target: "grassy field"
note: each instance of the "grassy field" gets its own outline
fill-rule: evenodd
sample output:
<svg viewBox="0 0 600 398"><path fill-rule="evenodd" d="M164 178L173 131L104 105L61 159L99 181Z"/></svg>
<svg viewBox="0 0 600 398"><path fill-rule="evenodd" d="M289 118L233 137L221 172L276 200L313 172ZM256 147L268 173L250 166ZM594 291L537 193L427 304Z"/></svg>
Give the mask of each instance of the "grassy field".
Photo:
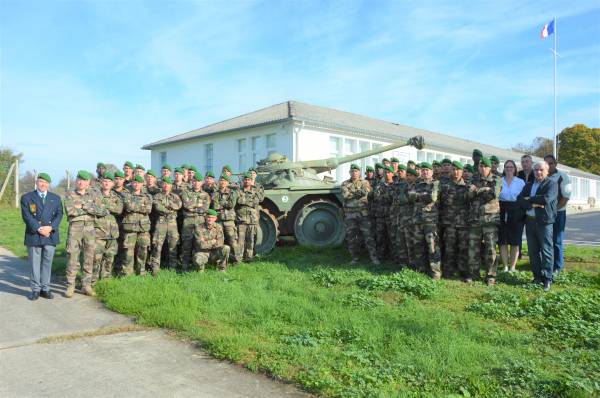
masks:
<svg viewBox="0 0 600 398"><path fill-rule="evenodd" d="M101 281L97 287L98 295L108 308L135 317L141 325L169 328L193 340L216 357L230 360L254 371L299 384L307 390L325 396L547 396L600 397L600 249L567 247L567 270L548 294L527 282L532 278L525 261L519 264L519 273L501 275L497 286L489 288L478 283L468 286L453 280L436 282L411 271L396 273L385 267L374 269L367 265L351 266L345 249L312 250L293 246L279 248L259 261L234 267L224 274L209 269L205 274L163 271L156 277L130 277ZM0 244L21 255L14 247L20 243L22 231L16 212L2 210Z"/></svg>

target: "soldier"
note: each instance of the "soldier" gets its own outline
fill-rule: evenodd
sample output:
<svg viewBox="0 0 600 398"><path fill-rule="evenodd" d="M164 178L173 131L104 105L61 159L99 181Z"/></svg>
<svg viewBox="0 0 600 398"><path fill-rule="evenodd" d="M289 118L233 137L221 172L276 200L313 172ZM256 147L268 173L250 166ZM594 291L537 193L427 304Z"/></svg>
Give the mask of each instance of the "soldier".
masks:
<svg viewBox="0 0 600 398"><path fill-rule="evenodd" d="M467 278L468 274L467 264L468 242L468 229L467 220L469 208L467 198L467 189L468 187L462 177L463 171L463 164L457 160L452 163L453 168L452 179L447 183L440 186L440 223L443 227L444 249L445 247L443 266L444 276L450 277L458 270L463 278Z"/></svg>
<svg viewBox="0 0 600 398"><path fill-rule="evenodd" d="M119 236L117 239L118 251L114 263L114 268L116 273L120 275L122 264L125 258L124 238L123 223L122 225L123 214L115 216L115 218L119 227ZM124 186L125 182L125 178L124 174L121 170L117 170L114 174L114 183L113 190L123 201L124 197L124 194L128 192Z"/></svg>
<svg viewBox="0 0 600 398"><path fill-rule="evenodd" d="M401 164L399 164L398 167L396 174L396 179L394 179L398 182L406 179L406 172L407 168L405 165Z"/></svg>
<svg viewBox="0 0 600 398"><path fill-rule="evenodd" d="M373 182L375 179L375 172L373 167L371 166L366 166L365 176L365 180L367 180L371 186L371 189L373 189Z"/></svg>
<svg viewBox="0 0 600 398"><path fill-rule="evenodd" d="M406 168L404 165L399 165L398 172L402 172L402 178L398 178L397 182L392 185L391 200L391 207L390 214L392 219L391 230L391 235L393 251L393 257L396 261L399 269L405 268L408 264L408 255L406 245L406 240L403 228L401 226L406 223L407 213L409 209L407 193Z"/></svg>
<svg viewBox="0 0 600 398"><path fill-rule="evenodd" d="M97 177L91 181L90 185L90 189L92 189L97 191L101 191L102 189L102 178L104 174L106 171L106 167L104 163L98 162L96 168L96 175Z"/></svg>
<svg viewBox="0 0 600 398"><path fill-rule="evenodd" d="M172 169L170 165L166 164L164 164L161 169L161 178L164 177L171 177L171 175Z"/></svg>
<svg viewBox="0 0 600 398"><path fill-rule="evenodd" d="M182 193L182 198L183 220L181 236L181 249L182 269L186 271L192 261L194 237L198 230L205 222L205 216L211 204L211 199L209 194L202 189L203 182L203 178L201 174L195 173L192 179L192 189Z"/></svg>
<svg viewBox="0 0 600 398"><path fill-rule="evenodd" d="M404 238L404 244L406 248L407 262L408 267L413 270L417 270L417 265L414 252L413 238L414 232L414 224L415 224L413 215L414 211L414 203L407 194L414 189L417 178L417 171L413 168L407 168L406 181L406 186L404 192L405 198L399 198L401 206L399 224L400 232ZM399 241L399 249L402 250L403 244L401 235ZM399 260L402 260L401 255ZM405 201L407 202L403 205L402 205Z"/></svg>
<svg viewBox="0 0 600 398"><path fill-rule="evenodd" d="M240 184L232 180L232 169L231 165L227 164L222 168L222 175L226 175L229 179L229 187L232 189L236 190L240 188Z"/></svg>
<svg viewBox="0 0 600 398"><path fill-rule="evenodd" d="M438 180L440 175L441 167L441 165L439 161L435 160L432 163L433 172L433 176L431 177L435 180Z"/></svg>
<svg viewBox="0 0 600 398"><path fill-rule="evenodd" d="M123 166L123 172L125 176L125 186L129 185L131 182L133 178L133 172L134 166L132 162L130 161L126 161Z"/></svg>
<svg viewBox="0 0 600 398"><path fill-rule="evenodd" d="M391 166L391 163L389 159L385 158L383 158L381 164L382 162L382 165L384 169Z"/></svg>
<svg viewBox="0 0 600 398"><path fill-rule="evenodd" d="M360 167L353 163L350 167L350 178L342 183L341 188L341 192L343 200L344 215L346 228L346 240L348 245L348 249L352 258L352 264L358 263L363 241L370 255L371 260L374 265L379 265L380 262L377 256L376 244L372 234L371 220L369 215L368 204L368 199L371 187L367 181L360 179Z"/></svg>
<svg viewBox="0 0 600 398"><path fill-rule="evenodd" d="M182 179L186 184L187 185L189 181L189 170L190 166L187 164L182 164L180 167L183 177Z"/></svg>
<svg viewBox="0 0 600 398"><path fill-rule="evenodd" d="M120 234L119 226L115 217L121 215L123 208L123 203L120 195L112 190L114 183L114 177L112 173L106 172L102 178L102 189L96 199L98 207L107 211L105 216L98 215L95 221L95 234L96 238L94 262L92 280L92 286L100 279L110 278L112 276L114 259L118 249L118 245L117 240Z"/></svg>
<svg viewBox="0 0 600 398"><path fill-rule="evenodd" d="M376 163L375 166L375 175L376 181L373 186L373 190L379 183L379 182L384 180L384 165L380 163Z"/></svg>
<svg viewBox="0 0 600 398"><path fill-rule="evenodd" d="M150 169L146 172L145 177L145 183L146 183L143 190L146 193L148 193L153 196L160 192L161 188L158 186L156 173L152 170Z"/></svg>
<svg viewBox="0 0 600 398"><path fill-rule="evenodd" d="M215 183L214 176L213 172L209 171L207 171L205 175L203 187L203 190L212 196L217 190L218 188L217 184Z"/></svg>
<svg viewBox="0 0 600 398"><path fill-rule="evenodd" d="M252 178L252 182L253 186L257 189L259 197L259 203L263 201L264 199L264 189L263 185L256 180L257 178L257 172L255 168L251 167L248 171L250 174ZM261 206L257 206L258 209Z"/></svg>
<svg viewBox="0 0 600 398"><path fill-rule="evenodd" d="M213 193L212 199L213 209L216 210L219 216L219 220L223 228L226 243L231 249L231 254L234 262L240 262L238 251L237 244L238 237L237 234L237 229L235 223L236 216L235 209L237 202L237 191L230 188L229 185L229 178L225 175L221 175L219 182L219 189Z"/></svg>
<svg viewBox="0 0 600 398"><path fill-rule="evenodd" d="M473 169L472 165L468 164L465 164L463 170L463 180L464 180L466 184L470 185L473 175Z"/></svg>
<svg viewBox="0 0 600 398"><path fill-rule="evenodd" d="M465 279L468 283L474 278L478 280L481 263L487 271L486 280L488 285L494 285L496 276L496 245L498 238L499 214L499 202L498 198L501 188L501 178L491 173L491 162L489 158L481 157L479 164L479 178L473 181L469 187L468 194L470 205L468 214L469 230L468 275ZM481 252L483 241L483 253Z"/></svg>
<svg viewBox="0 0 600 398"><path fill-rule="evenodd" d="M230 247L224 244L224 234L222 226L216 223L217 217L217 212L213 209L209 209L206 214L206 221L197 231L194 236L195 240L194 263L202 273L207 263L216 263L220 272L225 272L227 268L228 260L230 253Z"/></svg>
<svg viewBox="0 0 600 398"><path fill-rule="evenodd" d="M440 179L440 184L442 184L450 182L453 178L453 162L448 158L444 158L441 163Z"/></svg>
<svg viewBox="0 0 600 398"><path fill-rule="evenodd" d="M252 177L250 173L243 174L243 186L237 191L236 219L238 231L238 238L237 245L239 256L243 256L243 261L251 261L254 256L254 245L256 237L259 219L259 204L261 200L258 190L253 184Z"/></svg>
<svg viewBox="0 0 600 398"><path fill-rule="evenodd" d="M491 170L492 174L497 175L495 176L501 177L502 175L503 174L499 172L498 169L500 162L499 158L495 155L491 155L493 156L490 156L491 166Z"/></svg>
<svg viewBox="0 0 600 398"><path fill-rule="evenodd" d="M177 167L174 171L175 171L175 178L172 185L173 185L172 189L173 193L177 194L177 195L181 196L182 193L188 189L187 183L184 181L184 177L187 173L181 168Z"/></svg>
<svg viewBox="0 0 600 398"><path fill-rule="evenodd" d="M154 196L152 202L153 209L156 214L156 222L152 239L152 252L150 261L152 268L152 273L155 277L161 267L161 254L164 242L167 241L168 251L168 266L173 269L177 269L177 248L179 241L179 235L177 223L177 212L182 206L182 201L180 197L172 191L173 181L168 177L162 177L162 191Z"/></svg>
<svg viewBox="0 0 600 398"><path fill-rule="evenodd" d="M76 275L80 267L79 260L80 251L83 251L83 265L82 290L84 294L95 297L95 293L91 286L92 281L95 246L95 234L94 223L97 215L107 215L107 211L99 208L96 204L97 191L89 190L91 175L86 171L80 170L77 175L76 182L76 189L67 193L64 200L65 212L67 214L69 223L66 249L67 255L67 268L66 272L67 286L65 297L70 298L74 295Z"/></svg>
<svg viewBox="0 0 600 398"><path fill-rule="evenodd" d="M192 189L194 178L195 175L198 174L198 171L196 167L192 165L189 165L188 174L188 189Z"/></svg>
<svg viewBox="0 0 600 398"><path fill-rule="evenodd" d="M414 222L414 236L413 249L418 268L430 274L436 280L441 278L441 263L440 252L438 242L438 204L439 182L433 179L433 170L431 165L424 161L421 165L422 178L416 184L414 190L409 191L409 197L414 204L413 212Z"/></svg>
<svg viewBox="0 0 600 398"><path fill-rule="evenodd" d="M139 164L138 163L135 167L134 172L134 176L140 175L140 176L144 177L145 175L145 169L143 165Z"/></svg>
<svg viewBox="0 0 600 398"><path fill-rule="evenodd" d="M139 275L145 275L146 271L145 268L150 240L150 233L151 225L149 215L152 210L152 197L148 194L144 194L142 191L144 180L141 176L135 176L132 182L132 191L124 194L124 212L123 223L125 256L122 271L124 275L132 275L136 270Z"/></svg>
<svg viewBox="0 0 600 398"><path fill-rule="evenodd" d="M471 177L475 180L479 178L479 163L483 155L482 151L478 149L474 149L472 153L473 167L473 177Z"/></svg>
<svg viewBox="0 0 600 398"><path fill-rule="evenodd" d="M376 186L373 198L373 204L376 223L376 233L377 253L379 259L385 259L391 253L390 240L390 209L391 201L390 190L393 183L393 170L391 166L384 168L385 174L385 179Z"/></svg>
<svg viewBox="0 0 600 398"><path fill-rule="evenodd" d="M407 170L410 169L416 170L416 164L413 160L409 160L407 163Z"/></svg>
<svg viewBox="0 0 600 398"><path fill-rule="evenodd" d="M393 156L390 160L391 165L394 171L394 174L396 174L398 170L399 162L398 158L394 157Z"/></svg>

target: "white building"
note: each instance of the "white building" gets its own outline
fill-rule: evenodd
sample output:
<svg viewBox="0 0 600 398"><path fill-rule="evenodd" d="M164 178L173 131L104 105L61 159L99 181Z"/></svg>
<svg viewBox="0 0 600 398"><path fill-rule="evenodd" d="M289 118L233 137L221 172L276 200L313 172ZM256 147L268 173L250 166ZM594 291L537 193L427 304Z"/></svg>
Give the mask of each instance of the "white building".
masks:
<svg viewBox="0 0 600 398"><path fill-rule="evenodd" d="M465 139L432 132L351 113L294 101L289 101L145 145L142 149L151 150L151 162L153 170L159 170L163 164L179 165L185 163L193 164L203 173L210 170L217 174L226 163L239 171L243 171L272 152L278 152L295 161L309 160L343 156L364 151L417 135L424 135L426 148L421 150L411 147L405 147L360 161L362 167L373 164L384 157L397 157L403 163L409 160L422 161L440 160L446 157L466 163L471 161L472 149L478 148L488 155L494 154L502 160L511 159L519 163L521 153ZM572 178L573 191L570 205L588 207L591 203L600 208L600 176L565 166L558 166ZM339 181L347 179L349 164L344 164L330 174Z"/></svg>

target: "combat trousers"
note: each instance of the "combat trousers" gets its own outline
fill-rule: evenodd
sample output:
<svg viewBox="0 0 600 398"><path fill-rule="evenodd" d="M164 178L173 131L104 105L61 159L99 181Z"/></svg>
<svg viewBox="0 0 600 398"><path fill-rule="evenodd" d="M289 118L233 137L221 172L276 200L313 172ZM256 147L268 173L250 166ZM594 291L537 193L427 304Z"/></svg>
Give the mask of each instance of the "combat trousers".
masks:
<svg viewBox="0 0 600 398"><path fill-rule="evenodd" d="M387 223L386 227L388 234L388 245L389 249L390 257L394 262L397 262L398 258L397 229L398 231L398 217L397 213L391 210L389 215L386 217Z"/></svg>
<svg viewBox="0 0 600 398"><path fill-rule="evenodd" d="M204 271L206 263L215 263L220 270L225 271L227 268L228 260L230 253L230 247L227 245L221 246L223 247L207 250L196 250L194 254L194 263L199 271Z"/></svg>
<svg viewBox="0 0 600 398"><path fill-rule="evenodd" d="M376 243L372 234L372 229L371 220L369 216L358 211L354 212L346 211L345 214L346 239L349 251L353 259L358 259L361 251L365 245L372 260L377 259Z"/></svg>
<svg viewBox="0 0 600 398"><path fill-rule="evenodd" d="M436 224L420 224L414 224L414 234L413 247L416 266L418 270L431 274L432 277L437 278L441 277L441 261L437 234L438 230Z"/></svg>
<svg viewBox="0 0 600 398"><path fill-rule="evenodd" d="M376 219L376 243L378 258L383 259L387 258L389 251L389 246L388 244L389 240L387 218L384 216L378 216Z"/></svg>
<svg viewBox="0 0 600 398"><path fill-rule="evenodd" d="M83 263L81 267L83 271L82 282L82 286L90 286L92 282L92 278L95 250L95 230L93 221L76 221L69 224L66 247L67 257L67 264L66 277L68 286L74 286L77 273L80 267L79 261L80 253L83 252Z"/></svg>
<svg viewBox="0 0 600 398"><path fill-rule="evenodd" d="M194 245L194 234L199 227L204 224L205 220L204 216L200 215L193 215L195 216L186 215L183 221L181 233L181 253L182 267L185 271L191 264L192 260Z"/></svg>
<svg viewBox="0 0 600 398"><path fill-rule="evenodd" d="M223 229L225 242L230 248L230 255L233 259L233 261L238 262L240 261L238 247L237 248L238 236L238 232L234 221L222 221L222 225Z"/></svg>
<svg viewBox="0 0 600 398"><path fill-rule="evenodd" d="M110 278L112 275L114 258L118 250L118 246L117 239L97 239L96 244L92 280L92 284L94 284L100 279Z"/></svg>
<svg viewBox="0 0 600 398"><path fill-rule="evenodd" d="M154 233L152 236L152 251L150 263L154 274L160 270L161 266L161 255L164 242L167 241L168 253L168 267L172 269L177 269L177 251L179 240L179 236L178 227L176 219L171 220L167 220L159 218L156 223Z"/></svg>
<svg viewBox="0 0 600 398"><path fill-rule="evenodd" d="M469 229L466 227L457 227L453 225L444 227L444 235L445 257L443 264L443 272L445 276L449 277L453 275L458 271L460 272L461 276L466 277L470 274L468 268L468 251Z"/></svg>
<svg viewBox="0 0 600 398"><path fill-rule="evenodd" d="M239 256L243 256L243 260L251 260L254 256L254 245L257 232L258 225L254 224L238 224L238 239L237 243L239 252Z"/></svg>
<svg viewBox="0 0 600 398"><path fill-rule="evenodd" d="M407 240L408 230L409 229L402 225L399 220L398 224L396 236L397 258L397 263L401 269L410 265L409 257L408 242Z"/></svg>
<svg viewBox="0 0 600 398"><path fill-rule="evenodd" d="M125 275L132 275L135 271L140 275L145 275L146 272L145 267L148 252L148 248L150 245L150 236L149 232L126 231L124 234L124 240L125 258L122 267L122 273Z"/></svg>
<svg viewBox="0 0 600 398"><path fill-rule="evenodd" d="M496 246L498 239L498 226L494 223L479 225L469 227L468 252L468 267L466 276L475 279L480 279L480 268L483 267L486 271L486 279L495 278L497 273L496 252Z"/></svg>
<svg viewBox="0 0 600 398"><path fill-rule="evenodd" d="M402 226L404 233L404 237L406 245L407 255L407 260L409 268L416 271L417 270L417 263L415 255L414 246L414 234L415 228L414 224L406 224Z"/></svg>

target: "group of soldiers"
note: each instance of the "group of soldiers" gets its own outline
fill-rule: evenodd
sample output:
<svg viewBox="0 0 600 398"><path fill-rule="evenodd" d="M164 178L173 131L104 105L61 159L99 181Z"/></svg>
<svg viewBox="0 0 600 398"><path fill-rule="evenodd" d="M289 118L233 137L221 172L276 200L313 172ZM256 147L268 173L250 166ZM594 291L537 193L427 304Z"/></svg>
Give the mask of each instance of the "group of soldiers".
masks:
<svg viewBox="0 0 600 398"><path fill-rule="evenodd" d="M386 159L372 167L368 166L363 179L359 165L351 164L350 177L341 187L344 204L347 244L354 263L358 262L362 250L366 247L374 264L379 264L381 260L391 260L401 269L406 267L429 274L433 279L452 278L457 272L466 283L479 279L481 267L486 271L486 284L495 284L497 268L496 247L500 217L499 195L502 185L501 175L498 171L499 160L496 156L484 157L481 151L476 149L473 153L473 165L445 159L441 161L400 164L397 158Z"/></svg>
<svg viewBox="0 0 600 398"><path fill-rule="evenodd" d="M194 166L186 165L172 169L169 165L162 166L160 175L127 161L121 170L111 173L103 163L98 163L95 178L89 172L82 170L77 173L76 189L67 193L63 201L69 222L67 245L67 298L74 295L76 275L80 268L79 257L82 252L82 292L94 296L93 286L99 279L111 277L115 273L123 275L145 275L147 268L155 276L162 266L185 271L194 268L203 271L207 263L215 263L220 271L226 271L229 262L252 261L259 219L259 203L264 199L264 190L256 180L256 170L252 168L242 175L239 183L234 181L230 165L224 166L218 181L210 170L203 177Z"/></svg>

